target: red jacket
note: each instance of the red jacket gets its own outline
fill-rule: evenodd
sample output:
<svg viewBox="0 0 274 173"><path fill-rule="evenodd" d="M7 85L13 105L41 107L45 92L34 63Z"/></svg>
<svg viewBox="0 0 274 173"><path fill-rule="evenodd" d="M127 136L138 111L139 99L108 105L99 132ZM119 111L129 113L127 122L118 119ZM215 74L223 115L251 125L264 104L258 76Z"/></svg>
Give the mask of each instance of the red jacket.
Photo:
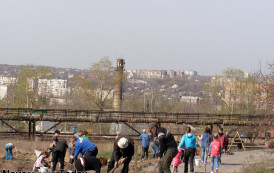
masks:
<svg viewBox="0 0 274 173"><path fill-rule="evenodd" d="M212 143L211 141L210 148L210 155L213 156L219 156L221 153L221 143L218 141L214 139Z"/></svg>

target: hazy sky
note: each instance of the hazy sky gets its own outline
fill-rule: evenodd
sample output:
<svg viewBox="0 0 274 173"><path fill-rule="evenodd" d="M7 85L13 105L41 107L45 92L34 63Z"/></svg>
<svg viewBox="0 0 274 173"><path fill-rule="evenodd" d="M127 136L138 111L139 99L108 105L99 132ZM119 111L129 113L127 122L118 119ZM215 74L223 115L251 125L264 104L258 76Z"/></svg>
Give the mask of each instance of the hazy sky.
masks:
<svg viewBox="0 0 274 173"><path fill-rule="evenodd" d="M16 65L23 64L46 65L58 67L88 68L102 57L107 56L115 63L116 58L123 57L126 62L126 69L154 69L195 70L202 75L214 75L219 74L227 67L238 68L248 72L258 69L260 60L264 65L268 61L273 63L274 57L274 0L178 0L99 0L0 0L0 64L11 64Z"/></svg>

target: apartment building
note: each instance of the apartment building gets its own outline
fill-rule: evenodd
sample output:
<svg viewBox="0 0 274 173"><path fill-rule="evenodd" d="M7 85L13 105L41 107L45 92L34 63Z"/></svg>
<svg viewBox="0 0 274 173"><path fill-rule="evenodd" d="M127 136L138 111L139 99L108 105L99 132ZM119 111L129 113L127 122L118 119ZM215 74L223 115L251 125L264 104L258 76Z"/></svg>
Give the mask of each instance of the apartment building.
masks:
<svg viewBox="0 0 274 173"><path fill-rule="evenodd" d="M37 82L37 91L39 95L47 95L45 96L53 95L55 97L61 97L70 92L70 88L67 87L67 80L59 79L38 79Z"/></svg>

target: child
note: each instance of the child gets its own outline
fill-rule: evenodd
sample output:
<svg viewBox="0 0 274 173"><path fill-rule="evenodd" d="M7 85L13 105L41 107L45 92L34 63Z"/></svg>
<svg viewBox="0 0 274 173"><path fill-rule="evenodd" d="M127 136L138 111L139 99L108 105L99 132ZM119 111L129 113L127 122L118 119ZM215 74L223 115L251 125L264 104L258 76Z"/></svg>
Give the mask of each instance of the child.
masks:
<svg viewBox="0 0 274 173"><path fill-rule="evenodd" d="M35 166L33 171L36 172L38 172L38 169L41 167L49 167L48 163L45 161L46 160L44 159L49 157L49 153L47 152L42 152L38 158L35 163Z"/></svg>
<svg viewBox="0 0 274 173"><path fill-rule="evenodd" d="M175 172L179 173L178 172L178 167L182 162L181 161L181 157L183 154L183 152L181 148L178 148L178 153L177 154L173 159L171 163L172 168L174 165L175 167L174 171L175 169Z"/></svg>
<svg viewBox="0 0 274 173"><path fill-rule="evenodd" d="M219 166L219 161L221 153L221 144L218 140L218 134L216 134L218 133L214 134L213 139L214 139L213 142L211 142L209 150L209 155L210 153L209 158L211 155L211 173L213 173L214 167L214 163L216 166L216 173L218 172Z"/></svg>
<svg viewBox="0 0 274 173"><path fill-rule="evenodd" d="M5 145L6 155L6 159L7 161L10 157L11 161L13 158L12 154L12 150L15 149L16 154L17 152L17 150L14 144L13 143L9 143Z"/></svg>

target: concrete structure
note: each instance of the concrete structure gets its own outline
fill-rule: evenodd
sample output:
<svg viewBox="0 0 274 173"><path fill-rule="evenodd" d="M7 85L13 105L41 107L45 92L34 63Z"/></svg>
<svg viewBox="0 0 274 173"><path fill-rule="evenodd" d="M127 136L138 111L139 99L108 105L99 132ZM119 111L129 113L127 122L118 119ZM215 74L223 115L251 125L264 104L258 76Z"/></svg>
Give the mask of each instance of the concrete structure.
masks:
<svg viewBox="0 0 274 173"><path fill-rule="evenodd" d="M38 94L40 95L44 95L48 96L53 95L55 97L61 97L70 92L70 90L67 86L67 80L59 79L38 79L37 88Z"/></svg>
<svg viewBox="0 0 274 173"><path fill-rule="evenodd" d="M5 85L0 85L0 100L1 100L7 96L7 86Z"/></svg>
<svg viewBox="0 0 274 173"><path fill-rule="evenodd" d="M124 66L125 64L124 59L117 59L115 75L115 81L114 96L113 107L115 111L121 111L122 102L122 98L123 82L123 76Z"/></svg>
<svg viewBox="0 0 274 173"><path fill-rule="evenodd" d="M183 72L185 73L183 74L190 76L194 76L198 75L198 72L196 71L191 70L187 70Z"/></svg>
<svg viewBox="0 0 274 173"><path fill-rule="evenodd" d="M189 96L182 96L180 100L180 102L182 102L194 104L198 104L200 102L200 98L199 97Z"/></svg>

